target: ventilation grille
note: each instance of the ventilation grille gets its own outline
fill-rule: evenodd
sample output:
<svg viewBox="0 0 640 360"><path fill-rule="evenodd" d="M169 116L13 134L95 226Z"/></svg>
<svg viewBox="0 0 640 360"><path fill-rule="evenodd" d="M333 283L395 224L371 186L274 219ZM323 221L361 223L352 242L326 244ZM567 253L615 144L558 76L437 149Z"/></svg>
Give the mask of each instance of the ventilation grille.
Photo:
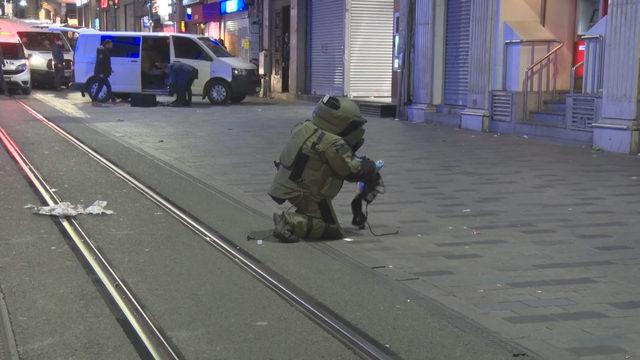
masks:
<svg viewBox="0 0 640 360"><path fill-rule="evenodd" d="M512 93L506 92L492 92L491 104L492 120L495 121L501 121L510 122L512 121L513 105L513 98Z"/></svg>
<svg viewBox="0 0 640 360"><path fill-rule="evenodd" d="M597 105L596 98L592 97L572 97L570 108L570 121L569 126L571 129L586 130L591 130L593 124L597 119Z"/></svg>

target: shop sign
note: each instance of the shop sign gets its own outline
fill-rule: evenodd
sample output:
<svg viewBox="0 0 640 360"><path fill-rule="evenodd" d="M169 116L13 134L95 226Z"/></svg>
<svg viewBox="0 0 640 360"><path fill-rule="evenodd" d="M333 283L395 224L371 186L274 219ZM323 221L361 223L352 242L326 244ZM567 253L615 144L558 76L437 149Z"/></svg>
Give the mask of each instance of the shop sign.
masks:
<svg viewBox="0 0 640 360"><path fill-rule="evenodd" d="M183 0L182 3L183 6L186 6L199 3L202 1L200 0Z"/></svg>
<svg viewBox="0 0 640 360"><path fill-rule="evenodd" d="M99 5L100 9L107 9L109 6L109 0L100 0Z"/></svg>
<svg viewBox="0 0 640 360"><path fill-rule="evenodd" d="M79 7L84 5L88 3L90 1L88 0L76 0L76 6Z"/></svg>
<svg viewBox="0 0 640 360"><path fill-rule="evenodd" d="M223 14L228 14L243 11L245 11L247 8L246 4L244 0L227 0L225 1L221 1L220 4L220 13Z"/></svg>

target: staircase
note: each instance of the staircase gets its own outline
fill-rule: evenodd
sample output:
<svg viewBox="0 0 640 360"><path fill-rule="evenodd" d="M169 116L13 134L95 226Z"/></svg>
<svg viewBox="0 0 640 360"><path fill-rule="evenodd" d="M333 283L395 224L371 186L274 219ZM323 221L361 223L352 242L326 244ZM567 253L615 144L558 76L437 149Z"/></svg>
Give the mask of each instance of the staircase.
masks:
<svg viewBox="0 0 640 360"><path fill-rule="evenodd" d="M543 105L541 111L534 111L530 112L530 121L536 125L540 125L558 127L565 127L566 109L566 99L564 95L559 95L559 99L547 100L543 101Z"/></svg>

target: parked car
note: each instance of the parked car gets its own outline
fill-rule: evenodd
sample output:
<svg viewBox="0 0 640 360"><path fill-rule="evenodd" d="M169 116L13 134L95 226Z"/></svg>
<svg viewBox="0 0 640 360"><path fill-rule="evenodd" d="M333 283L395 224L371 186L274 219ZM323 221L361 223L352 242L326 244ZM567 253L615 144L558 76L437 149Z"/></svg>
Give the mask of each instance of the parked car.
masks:
<svg viewBox="0 0 640 360"><path fill-rule="evenodd" d="M24 48L19 39L14 33L4 31L0 31L0 44L6 65L4 66L3 73L5 85L10 91L18 90L26 94L31 94L31 75L30 68Z"/></svg>
<svg viewBox="0 0 640 360"><path fill-rule="evenodd" d="M260 81L256 66L240 58L234 57L214 40L207 37L184 34L119 32L84 32L79 34L76 46L74 68L76 85L88 92L96 88L99 79L93 76L96 59L96 50L104 40L112 40L113 46L111 52L113 73L109 79L114 95L122 97L133 93L168 94L166 66L173 62L182 62L195 67L198 71L199 76L192 85L192 93L206 98L213 104L220 104L230 102L241 102L246 96L257 93L260 89ZM112 94L106 94L106 87L100 98L110 98Z"/></svg>

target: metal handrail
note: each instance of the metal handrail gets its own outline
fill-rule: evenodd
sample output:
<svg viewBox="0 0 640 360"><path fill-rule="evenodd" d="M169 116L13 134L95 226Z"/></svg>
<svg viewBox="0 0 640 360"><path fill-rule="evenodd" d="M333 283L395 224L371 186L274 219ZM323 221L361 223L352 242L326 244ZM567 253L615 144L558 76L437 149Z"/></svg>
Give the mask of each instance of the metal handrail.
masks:
<svg viewBox="0 0 640 360"><path fill-rule="evenodd" d="M556 39L519 39L517 40L505 40L503 48L503 64L502 89L507 91L507 80L508 58L508 47L514 45L532 45L532 62L533 60L533 50L537 44L547 44L548 49L552 43L562 43Z"/></svg>
<svg viewBox="0 0 640 360"><path fill-rule="evenodd" d="M529 84L530 79L534 77L535 73L535 68L540 66L540 70L538 72L538 87L537 91L538 95L537 102L537 110L539 111L542 106L542 72L543 66L539 65L543 64L546 60L547 66L547 80L546 85L547 91L549 91L550 73L550 69L552 57L553 57L553 85L552 89L554 97L556 92L557 78L557 56L555 56L564 45L564 43L560 43L558 46L548 51L546 55L537 61L534 62L526 69L523 87L523 120L527 121L529 112L528 105L528 93L533 91L534 83Z"/></svg>
<svg viewBox="0 0 640 360"><path fill-rule="evenodd" d="M577 68L578 68L584 65L585 61L581 61L572 67L571 71L570 86L570 93L573 94L574 94L575 86L575 80L576 72Z"/></svg>
<svg viewBox="0 0 640 360"><path fill-rule="evenodd" d="M549 52L542 58L537 61L533 64L528 67L526 71L530 71L535 67L551 56L555 54L558 51L564 46L564 43L561 43Z"/></svg>

